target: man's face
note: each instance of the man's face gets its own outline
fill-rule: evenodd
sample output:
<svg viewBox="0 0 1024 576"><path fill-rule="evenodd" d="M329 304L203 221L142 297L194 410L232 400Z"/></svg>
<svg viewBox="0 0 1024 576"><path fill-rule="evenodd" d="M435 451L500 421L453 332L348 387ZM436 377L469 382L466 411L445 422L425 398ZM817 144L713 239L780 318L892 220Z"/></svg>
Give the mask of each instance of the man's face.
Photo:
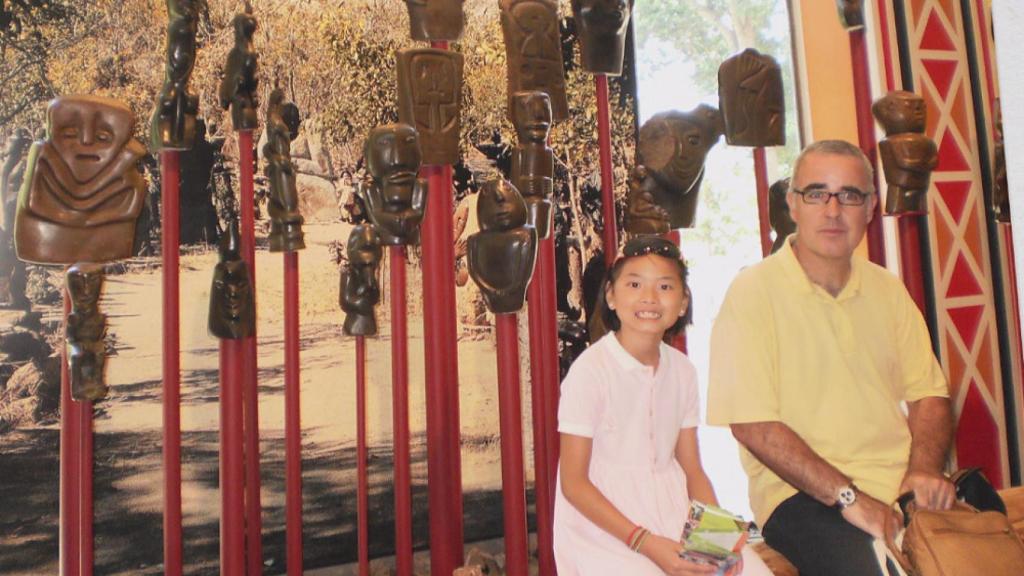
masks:
<svg viewBox="0 0 1024 576"><path fill-rule="evenodd" d="M862 206L842 206L836 197L830 197L825 205L806 204L801 196L791 191L787 196L791 216L797 227L797 241L801 251L808 255L824 261L848 261L863 237L874 210L877 195L871 194ZM800 166L799 173L794 176L792 188L803 191L818 190L833 192L854 188L866 193L871 189L872 183L861 161L856 157L814 153L806 156Z"/></svg>

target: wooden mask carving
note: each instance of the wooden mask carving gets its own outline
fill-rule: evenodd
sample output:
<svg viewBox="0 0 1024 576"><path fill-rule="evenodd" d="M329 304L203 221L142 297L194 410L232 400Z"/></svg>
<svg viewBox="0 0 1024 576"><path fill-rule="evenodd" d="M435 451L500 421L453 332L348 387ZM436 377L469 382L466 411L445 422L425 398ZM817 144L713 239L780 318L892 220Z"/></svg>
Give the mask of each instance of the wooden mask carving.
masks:
<svg viewBox="0 0 1024 576"><path fill-rule="evenodd" d="M621 75L627 31L634 0L572 0L571 4L576 25L576 30L580 40L582 65L586 71L597 74Z"/></svg>
<svg viewBox="0 0 1024 576"><path fill-rule="evenodd" d="M425 41L456 41L462 36L464 25L463 0L405 0L409 14L411 35L414 40Z"/></svg>
<svg viewBox="0 0 1024 576"><path fill-rule="evenodd" d="M721 116L717 109L705 105L701 105L689 112L669 111L654 115L641 127L638 148L639 162L645 170L640 190L649 194L654 203L668 214L670 229L688 228L694 225L698 194L704 171L704 162L710 148L719 141L722 131Z"/></svg>
<svg viewBox="0 0 1024 576"><path fill-rule="evenodd" d="M722 63L718 72L720 107L724 118L726 142L731 145L759 147L785 144L785 130L783 92L781 69L773 58L749 48L729 58Z"/></svg>
<svg viewBox="0 0 1024 576"><path fill-rule="evenodd" d="M771 253L775 252L783 246L786 237L796 231L796 224L792 219L786 199L790 184L790 178L783 178L772 184L769 189L769 222L775 233L775 239L771 248Z"/></svg>
<svg viewBox="0 0 1024 576"><path fill-rule="evenodd" d="M229 225L229 231L221 239L219 247L219 261L215 268L211 289L208 322L208 329L213 336L223 339L239 339L253 336L255 325L255 310L253 292L247 265L240 253L241 246L237 221L232 220Z"/></svg>
<svg viewBox="0 0 1024 576"><path fill-rule="evenodd" d="M266 123L267 138L263 148L263 155L267 163L264 172L270 184L270 196L268 202L268 213L270 217L271 225L268 237L270 252L293 251L305 249L303 227L304 220L299 210L295 167L291 160L290 142L298 136L298 121L295 107L286 103L283 90L277 88L271 93L266 115Z"/></svg>
<svg viewBox="0 0 1024 576"><path fill-rule="evenodd" d="M551 235L553 212L552 196L553 192L554 158L552 150L547 144L552 120L552 114L549 97L545 92L519 92L513 95L513 123L517 131L518 145L512 152L512 184L521 194L527 206L529 224L537 228L538 238L547 238Z"/></svg>
<svg viewBox="0 0 1024 576"><path fill-rule="evenodd" d="M404 49L398 52L398 109L400 122L414 126L419 136L423 163L430 165L456 164L459 159L459 145L461 110L461 93L463 81L463 55L452 51L429 48Z"/></svg>
<svg viewBox="0 0 1024 576"><path fill-rule="evenodd" d="M657 204L650 188L655 184L649 180L648 172L645 166L640 165L631 170L630 174L625 223L626 231L635 234L644 234L661 235L670 231L670 217L668 212Z"/></svg>
<svg viewBox="0 0 1024 576"><path fill-rule="evenodd" d="M495 314L514 313L523 308L527 288L533 273L538 239L536 230L527 224L527 209L524 201L512 184L502 178L486 182L481 190L477 205L477 213L481 231L470 236L468 240L468 266L470 275L481 290L488 308Z"/></svg>
<svg viewBox="0 0 1024 576"><path fill-rule="evenodd" d="M195 142L196 120L198 112L198 96L188 92L188 85L196 58L196 38L199 11L205 4L205 0L166 0L169 21L167 29L165 79L151 120L151 146L154 151L165 150L190 150Z"/></svg>
<svg viewBox="0 0 1024 576"><path fill-rule="evenodd" d="M47 111L47 139L33 144L18 202L15 226L15 244L19 259L42 264L71 264L82 261L105 262L131 256L136 222L145 202L146 185L136 163L146 153L142 144L132 139L135 121L131 110L121 102L94 96L67 96L51 101Z"/></svg>
<svg viewBox="0 0 1024 576"><path fill-rule="evenodd" d="M1011 221L1008 183L1003 134L1000 100L996 99L994 108L996 131L995 145L993 151L994 158L993 175L993 190L992 199L994 211L997 221L1007 223Z"/></svg>
<svg viewBox="0 0 1024 576"><path fill-rule="evenodd" d="M427 183L418 178L422 158L417 132L412 126L400 123L377 127L370 132L364 150L367 169L372 179L360 188L360 195L372 221L378 228L384 245L405 245L418 243L420 226L426 205Z"/></svg>
<svg viewBox="0 0 1024 576"><path fill-rule="evenodd" d="M257 22L252 13L252 8L247 1L245 12L237 14L233 21L235 44L228 56L223 78L219 87L218 95L221 107L227 110L230 106L233 128L237 131L255 129L258 125L257 109L258 101L256 93L258 86L257 72L258 68L258 56L253 45L253 35L257 27Z"/></svg>
<svg viewBox="0 0 1024 576"><path fill-rule="evenodd" d="M98 304L103 282L103 269L101 265L93 264L75 264L66 271L66 286L71 302L71 311L67 317L66 340L69 372L72 397L77 401L95 401L105 398L108 392L104 377L105 361L105 350L106 316L99 311Z"/></svg>
<svg viewBox="0 0 1024 576"><path fill-rule="evenodd" d="M862 0L836 0L841 25L848 30L863 28L864 24L863 8L863 4Z"/></svg>
<svg viewBox="0 0 1024 576"><path fill-rule="evenodd" d="M380 287L377 274L382 256L381 236L375 226L369 223L357 225L351 230L347 245L348 266L340 274L339 304L346 315L343 330L346 335L357 336L372 336L377 334L377 326L374 310L380 299Z"/></svg>
<svg viewBox="0 0 1024 576"><path fill-rule="evenodd" d="M885 129L886 137L879 142L879 151L885 178L888 186L885 209L886 215L903 214L923 214L927 212L926 194L929 186L931 172L937 164L937 148L934 142L925 135L927 107L923 99L912 92L894 91L876 101L871 108L876 121Z"/></svg>
<svg viewBox="0 0 1024 576"><path fill-rule="evenodd" d="M558 4L552 0L500 0L501 19L507 58L509 112L511 116L513 94L522 91L540 91L549 94L555 122L569 118L558 13Z"/></svg>

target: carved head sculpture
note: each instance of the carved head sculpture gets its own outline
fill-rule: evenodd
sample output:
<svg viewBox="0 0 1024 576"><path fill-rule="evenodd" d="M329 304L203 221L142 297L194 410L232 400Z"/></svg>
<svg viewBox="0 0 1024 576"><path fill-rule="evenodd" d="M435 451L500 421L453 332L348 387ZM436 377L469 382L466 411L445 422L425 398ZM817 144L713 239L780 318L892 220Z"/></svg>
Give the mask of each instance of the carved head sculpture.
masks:
<svg viewBox="0 0 1024 576"><path fill-rule="evenodd" d="M463 0L404 0L407 6L410 22L410 30L412 38L419 41L456 41L462 36L464 25Z"/></svg>
<svg viewBox="0 0 1024 576"><path fill-rule="evenodd" d="M222 108L231 108L233 126L236 131L256 129L258 123L257 112L258 104L256 92L258 85L257 73L258 69L258 58L253 42L253 37L258 24L252 13L252 8L247 1L245 12L237 14L233 20L235 43L229 54L224 73L219 89L219 98Z"/></svg>
<svg viewBox="0 0 1024 576"><path fill-rule="evenodd" d="M75 264L67 270L65 280L67 289L71 302L71 311L67 318L66 343L72 397L78 401L93 401L102 399L107 395L108 389L104 381L105 353L104 339L106 328L106 317L99 310L98 304L103 283L103 266L95 264Z"/></svg>
<svg viewBox="0 0 1024 576"><path fill-rule="evenodd" d="M894 91L888 93L873 104L872 111L876 119L882 126L887 136L904 133L914 133L923 134L926 128L927 112L927 107L924 99L912 92L904 91Z"/></svg>
<svg viewBox="0 0 1024 576"><path fill-rule="evenodd" d="M771 250L772 254L781 248L786 238L796 230L796 224L792 219L786 199L790 184L790 178L783 178L772 184L769 189L769 222L775 233L775 238Z"/></svg>
<svg viewBox="0 0 1024 576"><path fill-rule="evenodd" d="M398 51L398 109L400 122L414 126L419 135L424 163L431 165L456 164L459 159L459 149L461 98L464 55L452 51L429 48L415 48Z"/></svg>
<svg viewBox="0 0 1024 576"><path fill-rule="evenodd" d="M377 326L373 310L380 300L380 289L376 274L382 257L381 236L373 224L361 224L354 227L350 233L347 244L348 267L341 274L339 297L339 303L346 316L343 328L345 335L370 336L377 334Z"/></svg>
<svg viewBox="0 0 1024 576"><path fill-rule="evenodd" d="M271 93L266 114L266 142L263 148L263 154L266 161L265 173L270 183L270 195L268 203L268 212L271 222L271 228L268 237L271 252L300 250L305 248L303 227L304 219L300 212L295 169L291 159L290 143L297 135L297 107L286 104L283 90L277 88Z"/></svg>
<svg viewBox="0 0 1024 576"><path fill-rule="evenodd" d="M655 203L669 214L671 229L689 227L693 225L697 202L697 193L703 177L704 163L707 154L711 147L718 142L722 133L721 116L717 110L704 104L689 112L669 111L654 115L641 127L638 148L639 163L647 170L643 188L650 193Z"/></svg>
<svg viewBox="0 0 1024 576"><path fill-rule="evenodd" d="M550 99L546 93L533 91L531 92L519 92L513 95L512 119L518 135L518 145L513 152L512 163L512 182L522 195L526 203L529 215L529 222L536 228L540 238L550 237L553 212L552 196L553 190L554 160L553 152L547 143L551 127L552 115Z"/></svg>
<svg viewBox="0 0 1024 576"><path fill-rule="evenodd" d="M137 162L145 153L143 146L132 138L135 117L127 106L114 100L92 96L68 96L52 100L47 111L47 140L35 143L30 153L25 179L19 196L15 228L15 242L19 259L44 264L70 264L81 261L104 262L131 256L136 221L145 202L145 182L137 167Z"/></svg>
<svg viewBox="0 0 1024 576"><path fill-rule="evenodd" d="M581 47L581 58L584 69L589 72L612 75L621 75L626 36L634 0L572 0L571 4Z"/></svg>
<svg viewBox="0 0 1024 576"><path fill-rule="evenodd" d="M540 91L549 94L555 121L561 121L569 117L562 53L557 1L549 0L500 0L501 19L507 58L509 112L511 116L513 94L520 91Z"/></svg>
<svg viewBox="0 0 1024 576"><path fill-rule="evenodd" d="M254 299L247 266L240 253L240 241L237 221L232 220L229 225L229 231L221 239L219 247L219 261L215 268L211 289L208 326L210 334L223 339L238 339L251 336L254 332L255 320Z"/></svg>
<svg viewBox="0 0 1024 576"><path fill-rule="evenodd" d="M470 275L479 288L489 309L496 314L513 313L521 309L524 303L526 290L533 272L537 247L537 231L527 224L527 212L526 205L519 193L511 183L501 178L486 182L481 190L477 205L477 213L481 231L468 237L467 259Z"/></svg>
<svg viewBox="0 0 1024 576"><path fill-rule="evenodd" d="M668 212L656 204L654 197L650 189L647 170L642 164L630 171L629 189L627 197L627 207L625 227L628 232L635 234L644 234L661 235L670 231L670 218Z"/></svg>
<svg viewBox="0 0 1024 576"><path fill-rule="evenodd" d="M887 185L885 214L924 214L927 210L926 193L929 187L931 173L938 161L937 148L934 142L924 134L926 126L926 105L922 98L913 93L904 91L893 91L876 101L872 107L872 113L885 130L887 136L879 142L879 152Z"/></svg>
<svg viewBox="0 0 1024 576"><path fill-rule="evenodd" d="M754 147L781 145L785 143L785 130L783 92L781 69L773 58L749 48L723 61L718 73L720 105L725 125L726 140L728 144Z"/></svg>
<svg viewBox="0 0 1024 576"><path fill-rule="evenodd" d="M152 117L150 134L152 149L157 150L186 150L191 148L195 140L195 122L198 111L198 96L188 93L188 85L196 58L196 39L199 11L205 7L205 0L167 0L168 22L165 55L166 62L164 83L157 100L157 105Z"/></svg>
<svg viewBox="0 0 1024 576"><path fill-rule="evenodd" d="M863 4L862 0L836 0L841 25L848 30L860 28L864 27Z"/></svg>
<svg viewBox="0 0 1024 576"><path fill-rule="evenodd" d="M1003 131L1000 101L996 98L994 110L996 134L994 150L993 185L992 201L996 219L1001 222L1011 222L1007 171L1005 155L1005 147L1003 141Z"/></svg>
<svg viewBox="0 0 1024 576"><path fill-rule="evenodd" d="M414 244L418 241L419 227L424 215L426 199L426 184L417 178L422 158L417 131L407 124L392 124L374 128L368 136L364 151L367 169L373 180L361 189L361 195L372 221L378 226L384 245Z"/></svg>

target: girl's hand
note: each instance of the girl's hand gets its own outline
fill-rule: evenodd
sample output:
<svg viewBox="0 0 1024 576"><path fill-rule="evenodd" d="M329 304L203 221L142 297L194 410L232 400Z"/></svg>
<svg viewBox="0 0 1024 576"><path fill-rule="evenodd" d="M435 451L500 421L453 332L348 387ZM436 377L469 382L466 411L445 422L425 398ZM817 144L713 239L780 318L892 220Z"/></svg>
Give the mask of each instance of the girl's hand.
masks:
<svg viewBox="0 0 1024 576"><path fill-rule="evenodd" d="M643 543L640 549L640 553L644 554L670 576L687 576L709 574L714 574L716 570L713 566L696 564L682 559L678 554L683 550L683 546L677 542L651 533Z"/></svg>

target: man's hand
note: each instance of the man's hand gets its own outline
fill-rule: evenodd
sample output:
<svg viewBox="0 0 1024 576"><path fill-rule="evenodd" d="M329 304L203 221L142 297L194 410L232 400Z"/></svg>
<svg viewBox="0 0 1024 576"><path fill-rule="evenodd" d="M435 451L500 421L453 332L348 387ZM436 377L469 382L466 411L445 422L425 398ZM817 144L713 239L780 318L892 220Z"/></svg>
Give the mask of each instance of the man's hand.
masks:
<svg viewBox="0 0 1024 576"><path fill-rule="evenodd" d="M679 555L684 548L680 543L651 533L644 541L639 551L656 564L662 571L671 576L686 576L708 574L713 574L717 571L714 566L697 564L683 560Z"/></svg>
<svg viewBox="0 0 1024 576"><path fill-rule="evenodd" d="M902 524L900 516L892 507L858 490L856 502L842 510L841 514L845 520L876 538L885 540L887 528L890 534L895 534Z"/></svg>
<svg viewBox="0 0 1024 576"><path fill-rule="evenodd" d="M915 496L915 504L920 508L934 510L948 510L956 499L955 487L943 474L921 471L908 471L901 484L899 493L913 492Z"/></svg>

